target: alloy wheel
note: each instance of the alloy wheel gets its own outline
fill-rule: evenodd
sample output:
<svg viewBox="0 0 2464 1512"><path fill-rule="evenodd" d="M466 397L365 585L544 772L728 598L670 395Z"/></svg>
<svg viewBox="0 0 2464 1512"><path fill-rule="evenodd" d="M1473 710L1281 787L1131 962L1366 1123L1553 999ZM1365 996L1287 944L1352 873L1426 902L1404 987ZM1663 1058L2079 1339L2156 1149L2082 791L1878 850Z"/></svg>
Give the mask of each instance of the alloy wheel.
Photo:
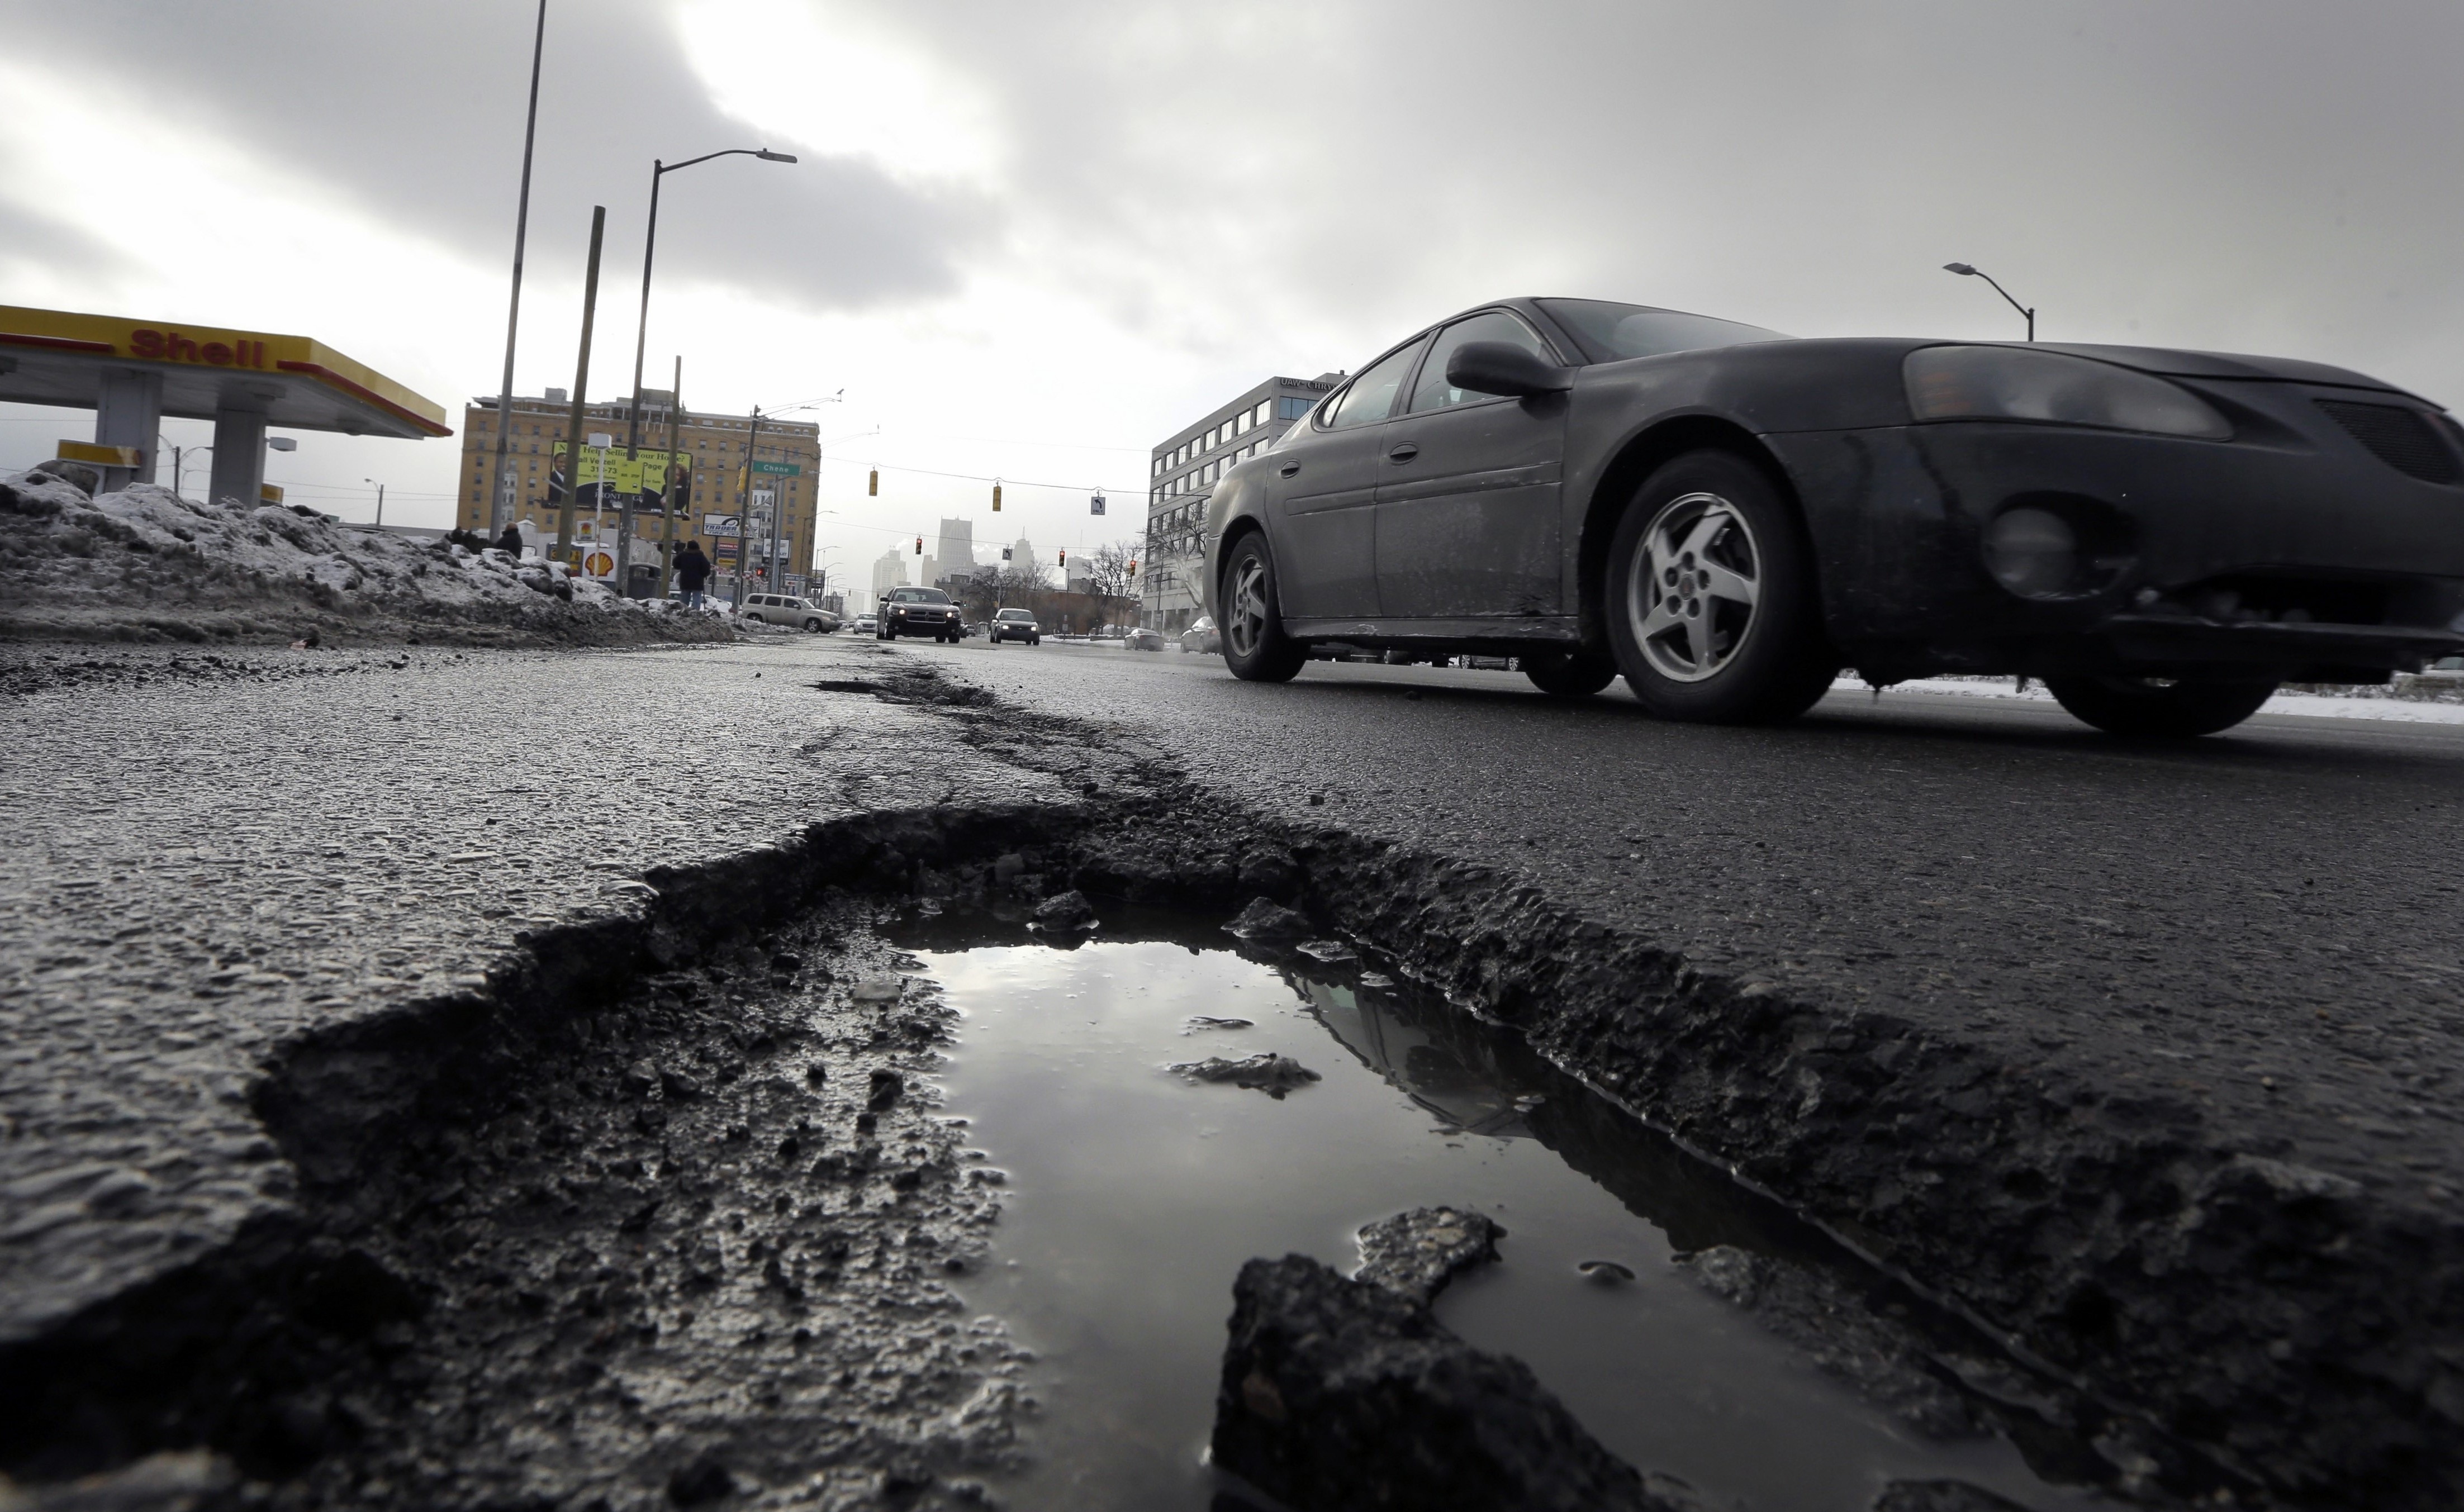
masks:
<svg viewBox="0 0 2464 1512"><path fill-rule="evenodd" d="M1237 655L1246 658L1256 653L1265 637L1267 622L1266 592L1266 571L1264 561L1253 554L1245 558L1236 566L1225 631Z"/></svg>
<svg viewBox="0 0 2464 1512"><path fill-rule="evenodd" d="M1676 683L1701 683L1727 668L1745 646L1756 627L1763 561L1751 526L1737 507L1714 493L1697 492L1671 500L1653 517L1634 560L1627 603L1635 641L1655 672Z"/></svg>

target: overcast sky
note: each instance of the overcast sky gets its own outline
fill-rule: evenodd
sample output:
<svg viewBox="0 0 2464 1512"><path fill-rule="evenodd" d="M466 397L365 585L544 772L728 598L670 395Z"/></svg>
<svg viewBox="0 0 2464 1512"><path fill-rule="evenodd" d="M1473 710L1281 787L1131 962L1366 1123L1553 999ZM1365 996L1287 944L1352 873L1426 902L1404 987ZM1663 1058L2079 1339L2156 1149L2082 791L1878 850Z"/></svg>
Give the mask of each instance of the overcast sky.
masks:
<svg viewBox="0 0 2464 1512"><path fill-rule="evenodd" d="M1702 311L1806 335L2016 336L2018 317L1942 262L1973 261L2040 309L2040 337L2286 353L2365 369L2450 405L2464 401L2463 5L2445 3L1595 4L839 3L835 0L550 0L517 387L572 383L590 206L610 212L591 397L628 391L650 161L760 143L801 155L793 167L728 158L668 178L648 350L654 387L681 353L689 405L737 411L847 390L818 416L838 458L824 472L824 540L852 569L950 513L974 515L978 537L1085 548L1136 530L1150 446L1265 376L1347 368L1450 309L1510 293L1584 294ZM529 0L0 0L0 301L311 335L460 412L499 381L533 11ZM346 517L366 518L368 475L389 484L388 519L446 522L456 445L308 436L270 475ZM0 467L21 467L91 427L85 415L0 405ZM880 499L863 497L865 463L1012 479L997 519L983 484L885 470ZM1107 531L1084 498L1099 483L1118 496Z"/></svg>

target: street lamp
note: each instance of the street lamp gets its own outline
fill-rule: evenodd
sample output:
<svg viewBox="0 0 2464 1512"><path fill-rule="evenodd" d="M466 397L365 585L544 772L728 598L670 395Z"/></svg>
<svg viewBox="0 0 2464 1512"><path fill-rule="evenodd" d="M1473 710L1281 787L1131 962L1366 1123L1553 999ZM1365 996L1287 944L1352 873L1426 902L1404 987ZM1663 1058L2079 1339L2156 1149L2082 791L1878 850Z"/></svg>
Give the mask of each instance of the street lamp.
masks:
<svg viewBox="0 0 2464 1512"><path fill-rule="evenodd" d="M376 527L381 528L383 521L383 510L385 491L385 485L370 478L363 477L363 482L377 489L375 522Z"/></svg>
<svg viewBox="0 0 2464 1512"><path fill-rule="evenodd" d="M2021 305L1989 274L1971 265L1959 262L1944 264L1945 270L1959 275L1982 277L2016 310L2024 317L2027 323L2027 340L2034 342L2034 331L2035 310Z"/></svg>
<svg viewBox="0 0 2464 1512"><path fill-rule="evenodd" d="M750 155L766 162L793 164L799 161L792 155L762 149L724 149L672 164L655 159L646 231L644 276L637 328L637 349L631 408L627 439L627 463L637 461L640 434L648 306L650 291L660 184L663 175L728 155ZM617 568L620 592L624 591L632 528L632 502L638 495L629 493L621 516ZM667 503L668 517L673 518L672 501Z"/></svg>

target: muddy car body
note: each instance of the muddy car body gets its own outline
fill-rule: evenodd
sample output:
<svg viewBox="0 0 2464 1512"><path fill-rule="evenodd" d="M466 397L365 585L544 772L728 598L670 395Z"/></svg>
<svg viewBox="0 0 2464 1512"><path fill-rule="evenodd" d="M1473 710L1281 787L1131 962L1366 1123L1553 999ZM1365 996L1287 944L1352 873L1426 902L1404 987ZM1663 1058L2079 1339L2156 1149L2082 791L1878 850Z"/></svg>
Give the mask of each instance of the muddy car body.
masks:
<svg viewBox="0 0 2464 1512"><path fill-rule="evenodd" d="M1550 691L1591 692L1622 672L1643 703L1671 717L1730 721L1785 718L1806 708L1842 666L1881 684L1941 672L2028 674L2123 709L2092 723L2182 734L2237 720L2278 681L2377 682L2464 647L2464 433L2438 406L2369 377L2315 362L2130 347L1878 339L1795 340L1730 322L1596 300L1507 299L1437 322L1361 368L1265 453L1232 469L1209 499L1204 588L1236 673L1287 676L1313 643L1433 654L1518 655Z"/></svg>

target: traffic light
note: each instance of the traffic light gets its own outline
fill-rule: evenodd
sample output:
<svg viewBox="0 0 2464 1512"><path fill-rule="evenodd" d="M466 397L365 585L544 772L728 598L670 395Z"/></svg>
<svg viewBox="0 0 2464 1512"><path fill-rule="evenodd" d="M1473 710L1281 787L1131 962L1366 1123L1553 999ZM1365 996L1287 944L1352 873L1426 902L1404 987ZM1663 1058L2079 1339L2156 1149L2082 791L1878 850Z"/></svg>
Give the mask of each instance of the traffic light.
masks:
<svg viewBox="0 0 2464 1512"><path fill-rule="evenodd" d="M923 554L923 541L920 536L915 539L914 554L919 557Z"/></svg>
<svg viewBox="0 0 2464 1512"><path fill-rule="evenodd" d="M869 471L868 488L868 496L878 496L878 471L877 468Z"/></svg>
<svg viewBox="0 0 2464 1512"><path fill-rule="evenodd" d="M1133 559L1128 562L1127 573L1128 578L1133 579L1137 571L1138 562Z"/></svg>
<svg viewBox="0 0 2464 1512"><path fill-rule="evenodd" d="M1058 552L1058 564L1066 569L1067 554L1066 549Z"/></svg>
<svg viewBox="0 0 2464 1512"><path fill-rule="evenodd" d="M993 484L991 502L991 510L997 513L1001 511L1002 506L1002 488L1001 482L997 480Z"/></svg>

